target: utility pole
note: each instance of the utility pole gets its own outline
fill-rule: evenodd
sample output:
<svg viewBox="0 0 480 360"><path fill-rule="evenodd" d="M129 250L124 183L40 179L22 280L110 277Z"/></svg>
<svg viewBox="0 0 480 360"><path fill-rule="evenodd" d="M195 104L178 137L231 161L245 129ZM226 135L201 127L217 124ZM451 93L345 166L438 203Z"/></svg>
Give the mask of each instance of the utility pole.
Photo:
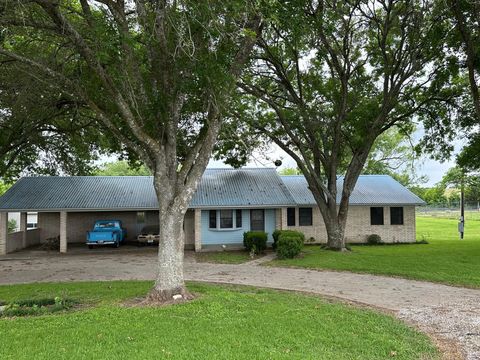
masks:
<svg viewBox="0 0 480 360"><path fill-rule="evenodd" d="M465 200L464 195L464 175L462 174L461 182L460 211L460 220L458 226L458 230L460 234L460 240L464 240L464 231L465 225L464 200Z"/></svg>

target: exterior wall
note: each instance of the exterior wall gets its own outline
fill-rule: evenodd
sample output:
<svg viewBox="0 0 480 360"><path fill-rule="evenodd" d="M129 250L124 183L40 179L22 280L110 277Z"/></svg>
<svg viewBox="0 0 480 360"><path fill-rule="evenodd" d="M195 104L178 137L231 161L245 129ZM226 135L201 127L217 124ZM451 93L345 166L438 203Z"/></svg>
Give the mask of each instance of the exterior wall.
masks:
<svg viewBox="0 0 480 360"><path fill-rule="evenodd" d="M194 211L192 210L188 210L185 216L184 223L185 244L185 248L190 249L194 249L195 245L195 220Z"/></svg>
<svg viewBox="0 0 480 360"><path fill-rule="evenodd" d="M24 247L23 242L23 231L8 234L7 241L7 253L13 252L28 247L39 244L40 242L40 229L31 229L26 232L26 243Z"/></svg>
<svg viewBox="0 0 480 360"><path fill-rule="evenodd" d="M209 229L209 210L201 210L201 238L202 246L217 245L243 245L243 233L250 230L250 209L242 209L242 228L226 229ZM276 227L276 209L265 209L265 230L268 234L268 240L269 242L273 241L272 234Z"/></svg>
<svg viewBox="0 0 480 360"><path fill-rule="evenodd" d="M370 206L355 206L351 205L349 209L345 234L346 242L351 243L361 243L366 242L367 237L372 234L378 234L385 243L408 242L416 242L415 221L415 206L404 206L404 225L390 225L390 206L384 206L384 225L370 225ZM286 226L287 222L286 218L287 214L286 208L282 208L282 224L284 229L298 230L304 233L307 240L313 238L318 243L326 243L327 239L326 229L319 208L313 206L312 217L313 226ZM296 224L298 224L298 207L296 210Z"/></svg>

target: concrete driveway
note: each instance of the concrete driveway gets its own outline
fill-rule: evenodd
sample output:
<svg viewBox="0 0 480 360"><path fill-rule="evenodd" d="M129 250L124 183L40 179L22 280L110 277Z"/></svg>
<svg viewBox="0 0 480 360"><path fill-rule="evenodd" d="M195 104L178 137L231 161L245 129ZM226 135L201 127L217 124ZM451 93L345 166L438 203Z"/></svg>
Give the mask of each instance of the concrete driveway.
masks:
<svg viewBox="0 0 480 360"><path fill-rule="evenodd" d="M383 309L410 323L414 324L430 334L436 339L442 339L439 345L450 354L448 358L455 359L464 357L470 360L480 359L480 291L425 282L397 278L340 272L280 268L260 266L262 262L269 260L271 255L262 259L238 265L197 263L193 253L187 251L185 265L185 277L189 280L228 283L309 292ZM113 280L154 280L156 268L156 248L147 249L131 247L119 250L113 249L96 249L92 252L80 247L67 255L60 255L56 252L25 251L0 257L0 284L40 282Z"/></svg>

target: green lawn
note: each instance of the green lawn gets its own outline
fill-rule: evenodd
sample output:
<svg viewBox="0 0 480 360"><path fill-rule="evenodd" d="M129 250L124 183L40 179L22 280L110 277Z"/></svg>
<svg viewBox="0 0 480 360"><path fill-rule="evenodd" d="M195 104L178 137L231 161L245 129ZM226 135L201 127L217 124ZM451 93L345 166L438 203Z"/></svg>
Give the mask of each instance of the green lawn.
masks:
<svg viewBox="0 0 480 360"><path fill-rule="evenodd" d="M417 239L427 238L428 244L369 246L352 246L352 253L337 253L320 249L318 246L309 246L305 248L305 257L288 260L274 260L268 265L302 267L316 269L322 269L343 270L357 272L398 276L464 286L480 288L480 221L467 219L465 240L459 240L457 229L457 220L439 217L430 217L418 216L417 221Z"/></svg>
<svg viewBox="0 0 480 360"><path fill-rule="evenodd" d="M248 252L246 251L222 251L220 252L213 252L197 253L195 254L196 260L200 262L217 263L234 264L238 264L246 262L252 260Z"/></svg>
<svg viewBox="0 0 480 360"><path fill-rule="evenodd" d="M197 299L189 303L159 308L124 307L121 302L132 297L144 295L151 286L150 282L104 282L0 286L0 300L7 301L22 299L60 296L73 298L89 305L75 311L35 317L0 319L0 359L188 359L386 359L396 354L395 359L438 359L438 352L426 336L417 332L389 316L345 305L330 303L317 297L246 287L237 287L201 284L190 284L189 289L199 295Z"/></svg>

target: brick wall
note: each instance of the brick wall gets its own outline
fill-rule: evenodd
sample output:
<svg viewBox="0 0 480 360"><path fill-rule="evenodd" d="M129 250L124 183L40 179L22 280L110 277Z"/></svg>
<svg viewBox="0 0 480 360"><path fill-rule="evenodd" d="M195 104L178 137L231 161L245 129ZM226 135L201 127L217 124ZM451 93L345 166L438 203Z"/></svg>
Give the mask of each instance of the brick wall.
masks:
<svg viewBox="0 0 480 360"><path fill-rule="evenodd" d="M358 243L365 242L368 235L375 234L380 235L383 241L388 243L401 242L416 242L415 225L415 206L404 206L404 225L390 225L390 207L384 207L384 225L370 225L370 206L350 206L347 221L345 236L347 242L352 243ZM315 242L324 243L327 241L327 235L323 219L318 207L313 207L313 226L298 226L298 207L296 210L296 227L286 226L287 222L287 213L286 208L282 208L282 214L281 218L282 224L282 228L286 229L299 230L305 234L306 239L314 238Z"/></svg>

